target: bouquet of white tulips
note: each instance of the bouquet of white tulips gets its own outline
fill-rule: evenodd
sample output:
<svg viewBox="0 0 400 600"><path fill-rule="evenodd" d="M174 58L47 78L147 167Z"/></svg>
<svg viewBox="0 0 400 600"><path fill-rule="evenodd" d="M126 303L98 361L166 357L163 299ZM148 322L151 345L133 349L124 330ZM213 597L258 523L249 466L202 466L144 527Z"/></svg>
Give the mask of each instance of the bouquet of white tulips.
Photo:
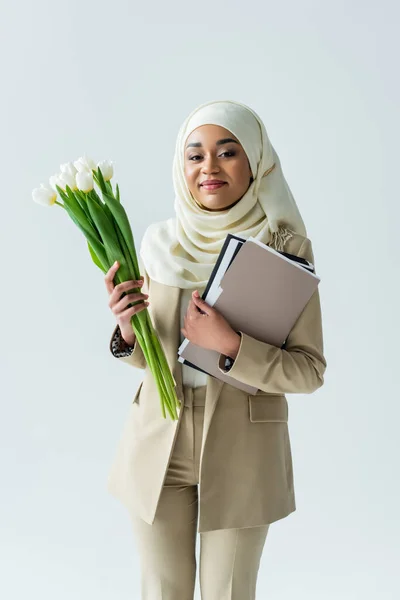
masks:
<svg viewBox="0 0 400 600"><path fill-rule="evenodd" d="M106 273L115 261L119 261L119 267L114 282L119 283L130 280L137 280L141 277L132 232L126 212L120 201L119 187L117 183L114 192L111 182L113 175L113 161L102 161L96 165L89 157L84 156L76 161L61 165L61 172L49 178L49 187L42 184L40 188L34 189L32 195L35 202L47 206L56 205L62 207L85 236L91 257L96 266ZM178 420L177 409L180 404L175 391L175 382L156 332L153 326L148 310L145 309L132 316L131 322L133 330L156 382L161 402L162 414L166 418L165 407L173 420ZM95 189L94 183L98 185L101 197ZM57 191L62 201L57 201Z"/></svg>

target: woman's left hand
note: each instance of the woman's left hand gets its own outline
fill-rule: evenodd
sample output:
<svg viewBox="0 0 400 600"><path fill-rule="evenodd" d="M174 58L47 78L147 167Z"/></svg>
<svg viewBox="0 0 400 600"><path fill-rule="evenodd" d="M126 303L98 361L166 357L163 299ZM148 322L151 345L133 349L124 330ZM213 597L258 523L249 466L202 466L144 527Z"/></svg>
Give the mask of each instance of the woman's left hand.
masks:
<svg viewBox="0 0 400 600"><path fill-rule="evenodd" d="M219 352L228 356L236 354L240 341L240 336L232 328L225 318L215 309L202 300L196 290L192 295L184 321L184 326L181 330L184 336L193 343L201 347ZM198 309L199 309L206 314L201 314Z"/></svg>

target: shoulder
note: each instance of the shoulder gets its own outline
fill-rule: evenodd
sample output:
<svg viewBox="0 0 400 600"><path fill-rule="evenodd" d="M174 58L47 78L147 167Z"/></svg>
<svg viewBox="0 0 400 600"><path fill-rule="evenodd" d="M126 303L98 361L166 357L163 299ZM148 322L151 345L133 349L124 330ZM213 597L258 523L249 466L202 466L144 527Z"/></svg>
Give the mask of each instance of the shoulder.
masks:
<svg viewBox="0 0 400 600"><path fill-rule="evenodd" d="M147 227L143 235L142 242L142 246L146 245L156 239L162 241L172 240L176 234L176 218L171 218L166 220L152 223Z"/></svg>
<svg viewBox="0 0 400 600"><path fill-rule="evenodd" d="M158 262L162 256L168 254L171 248L175 246L176 240L176 219L172 218L162 221L154 222L147 226L142 236L138 260L140 265L141 273L147 278L148 284L152 279L149 271L152 271L151 266Z"/></svg>
<svg viewBox="0 0 400 600"><path fill-rule="evenodd" d="M171 218L164 221L158 221L149 225L145 230L142 237L139 254L145 266L156 260L165 253L168 253L169 249L176 238L176 220Z"/></svg>

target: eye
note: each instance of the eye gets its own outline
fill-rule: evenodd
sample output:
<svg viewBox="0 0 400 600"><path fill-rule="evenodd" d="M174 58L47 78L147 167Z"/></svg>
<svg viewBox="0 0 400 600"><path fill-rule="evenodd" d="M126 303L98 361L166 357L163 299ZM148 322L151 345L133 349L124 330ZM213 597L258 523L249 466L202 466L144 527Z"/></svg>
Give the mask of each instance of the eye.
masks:
<svg viewBox="0 0 400 600"><path fill-rule="evenodd" d="M225 151L218 156L221 156L228 155L228 158L231 157L235 156L236 153L233 151ZM189 160L195 162L197 162L198 161L193 159L201 158L202 157L198 155L194 155L194 156L189 157Z"/></svg>

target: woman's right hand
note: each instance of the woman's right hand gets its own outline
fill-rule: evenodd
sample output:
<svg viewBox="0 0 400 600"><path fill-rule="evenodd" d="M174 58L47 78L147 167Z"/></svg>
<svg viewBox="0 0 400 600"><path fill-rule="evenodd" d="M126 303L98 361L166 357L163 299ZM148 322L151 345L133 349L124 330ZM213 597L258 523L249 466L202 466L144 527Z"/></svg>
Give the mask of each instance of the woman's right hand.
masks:
<svg viewBox="0 0 400 600"><path fill-rule="evenodd" d="M132 328L131 321L132 316L147 308L150 302L141 302L134 306L128 307L129 304L141 300L146 300L149 294L137 293L131 293L127 294L126 292L134 288L141 288L143 284L143 279L138 281L130 280L114 285L114 278L120 264L117 262L106 272L105 279L106 288L109 294L109 307L113 313L120 328L122 337L128 345L133 346L135 342L136 337ZM126 295L121 298L121 295L125 292Z"/></svg>

